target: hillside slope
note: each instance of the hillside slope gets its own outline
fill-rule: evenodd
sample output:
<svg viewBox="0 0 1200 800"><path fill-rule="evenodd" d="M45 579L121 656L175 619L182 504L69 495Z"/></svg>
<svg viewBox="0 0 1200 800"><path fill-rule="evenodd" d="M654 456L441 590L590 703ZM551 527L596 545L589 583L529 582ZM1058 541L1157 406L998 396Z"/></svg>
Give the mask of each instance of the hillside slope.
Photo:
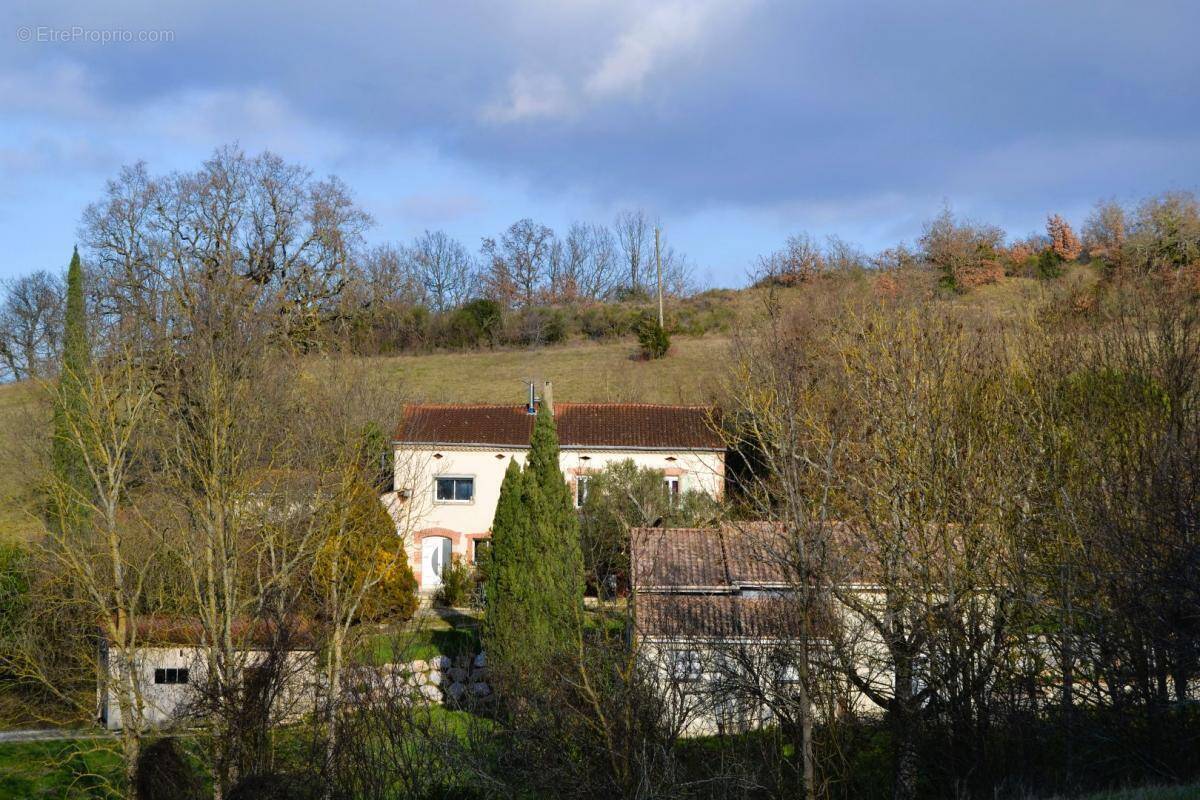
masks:
<svg viewBox="0 0 1200 800"><path fill-rule="evenodd" d="M602 343L579 342L551 348L435 354L370 359L371 368L396 387L398 401L453 402L522 402L528 392L523 380L554 381L556 397L564 401L684 403L697 404L714 400L728 349L728 338L714 336L693 338L676 337L669 358L650 362L636 357L637 346L629 341ZM27 384L0 385L0 541L35 537L39 524L26 512L24 499L29 490L27 435L40 426L34 388Z"/></svg>

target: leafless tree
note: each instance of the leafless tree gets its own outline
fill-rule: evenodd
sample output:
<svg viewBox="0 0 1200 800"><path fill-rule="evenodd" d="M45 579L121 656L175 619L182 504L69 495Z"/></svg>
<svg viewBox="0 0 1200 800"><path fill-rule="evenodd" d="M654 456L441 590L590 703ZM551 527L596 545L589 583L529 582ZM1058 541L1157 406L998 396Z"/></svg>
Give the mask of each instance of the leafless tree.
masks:
<svg viewBox="0 0 1200 800"><path fill-rule="evenodd" d="M409 272L422 287L425 299L431 309L440 312L456 307L466 301L470 296L476 275L476 266L468 251L458 241L441 231L426 231L405 249L404 256Z"/></svg>
<svg viewBox="0 0 1200 800"><path fill-rule="evenodd" d="M317 346L321 327L338 310L337 298L348 282L353 255L371 218L355 205L347 188L338 179L315 180L308 171L267 152L252 158L233 146L219 149L199 170L152 179L143 164L128 167L107 188L107 198L86 210L81 233L90 260L97 265L97 295L102 314L119 329L136 329L142 341L164 343L188 334L184 327L197 300L193 287L224 273L256 287L256 303L273 308L277 335L305 349Z"/></svg>
<svg viewBox="0 0 1200 800"><path fill-rule="evenodd" d="M1120 268L1122 251L1127 235L1127 216L1124 208L1114 200L1098 202L1086 220L1083 229L1083 244L1090 257L1103 259L1105 263Z"/></svg>
<svg viewBox="0 0 1200 800"><path fill-rule="evenodd" d="M604 226L577 222L572 225L563 245L562 294L568 298L576 297L588 300L602 300L608 298L620 281L616 240L610 230Z"/></svg>
<svg viewBox="0 0 1200 800"><path fill-rule="evenodd" d="M944 279L949 285L962 288L993 281L1004 273L996 259L1004 241L1004 232L995 226L957 219L947 206L939 215L925 224L919 244L924 261L942 273Z"/></svg>
<svg viewBox="0 0 1200 800"><path fill-rule="evenodd" d="M640 209L620 212L615 219L613 227L622 257L627 278L623 283L625 289L635 295L649 289L654 279L654 224L645 212Z"/></svg>
<svg viewBox="0 0 1200 800"><path fill-rule="evenodd" d="M57 356L61 334L65 289L60 279L45 271L40 271L3 283L4 298L0 305L0 362L11 377L17 380L42 377L48 375Z"/></svg>
<svg viewBox="0 0 1200 800"><path fill-rule="evenodd" d="M546 287L550 259L554 241L554 232L549 228L526 218L513 223L501 236L498 242L493 239L484 239L481 252L490 260L490 269L486 279L494 297L510 304L528 308L535 304Z"/></svg>
<svg viewBox="0 0 1200 800"><path fill-rule="evenodd" d="M1132 266L1141 272L1179 269L1192 266L1200 261L1200 202L1191 192L1169 192L1145 199L1138 207L1123 250Z"/></svg>

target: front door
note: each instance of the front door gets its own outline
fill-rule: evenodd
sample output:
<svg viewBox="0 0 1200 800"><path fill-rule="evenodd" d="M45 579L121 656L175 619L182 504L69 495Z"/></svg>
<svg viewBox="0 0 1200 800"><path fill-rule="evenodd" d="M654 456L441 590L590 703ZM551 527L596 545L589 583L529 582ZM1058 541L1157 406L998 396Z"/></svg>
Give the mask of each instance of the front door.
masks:
<svg viewBox="0 0 1200 800"><path fill-rule="evenodd" d="M423 590L435 589L441 586L443 569L449 562L451 558L451 541L448 537L430 536L422 539L422 563L421 586Z"/></svg>

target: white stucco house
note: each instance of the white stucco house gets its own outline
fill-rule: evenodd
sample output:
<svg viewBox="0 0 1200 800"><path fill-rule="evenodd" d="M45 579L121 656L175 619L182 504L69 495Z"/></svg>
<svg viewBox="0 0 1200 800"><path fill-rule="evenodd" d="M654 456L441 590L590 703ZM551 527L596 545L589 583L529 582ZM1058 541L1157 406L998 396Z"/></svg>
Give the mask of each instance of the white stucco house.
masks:
<svg viewBox="0 0 1200 800"><path fill-rule="evenodd" d="M631 460L639 466L662 471L667 492L702 491L718 499L723 494L725 479L725 448L710 407L619 403L553 403L548 382L540 399L531 404L501 405L409 405L404 411L393 440L395 463L394 491L384 498L407 541L409 555L421 592L428 593L440 587L442 568L455 556L473 564L479 542L489 538L502 480L511 458L523 465L527 453L538 401L549 404L554 415L560 446L560 465L578 506L586 496L589 476L613 462Z"/></svg>
<svg viewBox="0 0 1200 800"><path fill-rule="evenodd" d="M208 663L203 630L197 620L153 616L140 618L136 625L136 646L131 657L122 658L102 635L98 644L97 720L107 730L120 730L130 722L123 717L116 684L124 680L133 701L140 704L141 728L160 729L186 723L198 710L208 684ZM265 624L237 623L233 632L237 647L237 671L247 683L270 675L271 712L274 720L287 720L313 710L318 686L317 660L311 637L304 629L290 636L286 648L281 650L275 629ZM276 649L274 666L266 667L272 657L272 648Z"/></svg>

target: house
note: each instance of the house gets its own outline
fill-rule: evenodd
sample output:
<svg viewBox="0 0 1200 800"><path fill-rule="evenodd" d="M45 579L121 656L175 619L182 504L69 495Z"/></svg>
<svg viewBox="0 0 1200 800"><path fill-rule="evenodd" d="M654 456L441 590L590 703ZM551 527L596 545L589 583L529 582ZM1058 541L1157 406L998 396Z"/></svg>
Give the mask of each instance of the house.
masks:
<svg viewBox="0 0 1200 800"><path fill-rule="evenodd" d="M690 736L753 728L795 709L798 650L805 637L814 642L824 630L825 620L809 618L806 627L804 612L790 585L778 546L784 533L780 527L764 523L741 523L708 528L638 528L631 530L630 551L632 579L632 635L639 653L656 672L671 702L679 729Z"/></svg>
<svg viewBox="0 0 1200 800"><path fill-rule="evenodd" d="M108 730L120 730L126 723L115 686L124 676L132 674L132 695L140 699L142 723L146 728L157 728L183 722L200 708L209 689L207 653L203 628L198 620L159 616L140 617L135 624L135 646L130 674L103 634L99 640L97 700L99 723ZM238 622L232 633L237 645L238 670L247 682L270 679L267 693L271 698L271 716L277 722L313 710L318 684L316 655L311 634L303 627L289 633L285 645L275 627L265 623Z"/></svg>
<svg viewBox="0 0 1200 800"><path fill-rule="evenodd" d="M554 414L560 446L560 465L578 507L586 497L589 477L615 461L631 460L639 466L663 471L665 490L675 494L697 489L717 498L723 494L725 478L725 448L710 407L621 403L554 403L548 381L540 398L516 405L411 405L406 408L394 436L395 491L384 498L407 542L410 558L421 592L431 592L440 585L442 568L455 556L474 563L480 541L489 538L502 480L510 460L524 464L538 403L546 403Z"/></svg>

